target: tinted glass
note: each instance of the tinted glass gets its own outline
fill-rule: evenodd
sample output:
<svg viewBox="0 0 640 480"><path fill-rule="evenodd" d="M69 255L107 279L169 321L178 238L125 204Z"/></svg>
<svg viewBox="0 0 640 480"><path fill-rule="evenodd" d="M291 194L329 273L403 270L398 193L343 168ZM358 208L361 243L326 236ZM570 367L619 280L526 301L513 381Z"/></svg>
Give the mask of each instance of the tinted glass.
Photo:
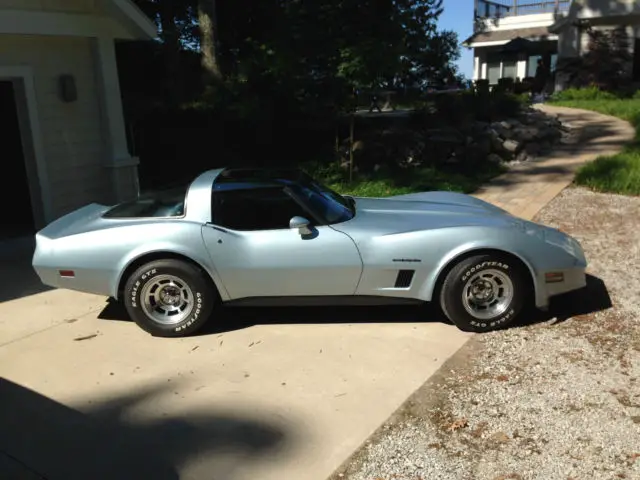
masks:
<svg viewBox="0 0 640 480"><path fill-rule="evenodd" d="M214 224L236 230L250 231L257 230L288 229L290 219L295 216L300 216L310 219L310 214L280 187L272 188L261 188L220 191L216 192L213 199Z"/></svg>
<svg viewBox="0 0 640 480"><path fill-rule="evenodd" d="M278 192L279 198L284 202L287 197L297 203L298 207L283 211L289 212L302 208L302 212L292 215L286 219L286 227L271 227L275 228L288 228L288 223L291 217L297 215L305 217L317 225L322 225L340 223L351 219L355 213L352 204L344 197L317 181L312 177L301 170L293 169L237 169L224 172L214 183L215 197L224 198L223 195L230 196L234 193L243 192L242 197L247 204L254 202L253 198L269 195L265 192ZM229 209L225 207L219 207L225 219ZM239 211L244 207L236 204L235 208ZM279 226L283 222L279 219ZM273 203L275 199L268 200ZM214 211L218 208L214 205ZM254 210L261 208L257 206ZM262 193L257 192L262 189Z"/></svg>
<svg viewBox="0 0 640 480"><path fill-rule="evenodd" d="M328 189L324 189L319 185L309 184L311 185L298 184L287 187L294 195L301 199L302 203L307 206L318 218L323 219L322 224L334 224L343 222L352 218L353 214L349 207L345 205L346 201L336 193ZM334 195L341 199L339 202Z"/></svg>
<svg viewBox="0 0 640 480"><path fill-rule="evenodd" d="M106 218L141 218L164 217L176 217L183 216L185 212L185 203L187 187L182 187L169 190L159 191L143 195L133 201L127 202L117 205L102 215Z"/></svg>

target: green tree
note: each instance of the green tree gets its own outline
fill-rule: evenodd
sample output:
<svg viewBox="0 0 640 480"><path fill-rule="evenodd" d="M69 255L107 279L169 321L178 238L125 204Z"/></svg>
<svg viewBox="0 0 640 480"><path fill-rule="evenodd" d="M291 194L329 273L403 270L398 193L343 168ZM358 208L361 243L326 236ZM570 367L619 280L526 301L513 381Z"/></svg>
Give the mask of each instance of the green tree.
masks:
<svg viewBox="0 0 640 480"><path fill-rule="evenodd" d="M218 12L216 0L198 0L198 21L200 36L200 41L201 59L203 70L205 84L208 84L222 81L223 79L219 56L220 43L219 42Z"/></svg>
<svg viewBox="0 0 640 480"><path fill-rule="evenodd" d="M564 59L558 62L557 71L566 76L568 85L572 87L584 87L594 85L603 90L612 91L625 88L631 80L630 68L633 59L629 49L629 39L624 25L610 30L596 30L592 28L587 29L589 40L586 53L580 57Z"/></svg>
<svg viewBox="0 0 640 480"><path fill-rule="evenodd" d="M194 43L196 33L193 15L193 0L134 0L137 6L153 20L157 26L162 49L162 59L165 69L165 74L164 78L166 97L169 102L175 104L179 103L183 96L184 81L181 54L185 47Z"/></svg>
<svg viewBox="0 0 640 480"><path fill-rule="evenodd" d="M164 48L168 74L172 83L180 80L179 56L175 52L190 46L199 49L205 81L225 84L225 88L248 94L286 97L308 108L320 108L321 104L346 102L354 88L397 88L417 86L437 82L455 75L454 60L460 55L455 32L437 30L437 21L443 10L443 0L235 0L231 2L217 2L213 0L135 0L157 22Z"/></svg>

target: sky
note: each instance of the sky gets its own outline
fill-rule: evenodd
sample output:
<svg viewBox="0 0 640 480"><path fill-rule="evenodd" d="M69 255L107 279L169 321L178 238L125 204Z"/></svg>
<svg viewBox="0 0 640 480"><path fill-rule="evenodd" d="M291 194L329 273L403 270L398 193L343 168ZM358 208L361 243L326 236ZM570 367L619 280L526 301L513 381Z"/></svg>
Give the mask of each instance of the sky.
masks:
<svg viewBox="0 0 640 480"><path fill-rule="evenodd" d="M474 0L444 0L443 4L444 10L438 22L438 28L442 30L454 30L458 35L458 39L460 43L472 34L473 26ZM461 57L457 62L460 72L464 74L468 79L472 79L473 67L473 54L471 50L461 46L460 49Z"/></svg>

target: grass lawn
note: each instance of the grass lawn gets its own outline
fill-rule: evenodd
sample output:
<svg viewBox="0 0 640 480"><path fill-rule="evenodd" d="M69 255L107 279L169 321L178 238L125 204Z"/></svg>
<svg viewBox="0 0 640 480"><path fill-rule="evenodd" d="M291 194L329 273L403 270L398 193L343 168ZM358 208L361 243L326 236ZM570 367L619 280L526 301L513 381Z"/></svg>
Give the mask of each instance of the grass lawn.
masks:
<svg viewBox="0 0 640 480"><path fill-rule="evenodd" d="M636 140L630 144L619 154L613 156L599 157L594 161L583 166L578 172L575 180L576 184L590 188L596 191L632 195L640 195L640 99L624 99L602 100L576 100L551 102L555 105L590 110L614 116L630 122L636 129Z"/></svg>
<svg viewBox="0 0 640 480"><path fill-rule="evenodd" d="M345 173L335 170L330 171L322 170L314 171L309 168L308 172L339 193L365 197L385 197L417 192L441 190L472 193L489 180L505 171L504 167L484 162L481 167L469 168L468 172L464 172L430 167L418 168L398 174L391 174L377 173L366 176L354 175L354 181L349 183Z"/></svg>

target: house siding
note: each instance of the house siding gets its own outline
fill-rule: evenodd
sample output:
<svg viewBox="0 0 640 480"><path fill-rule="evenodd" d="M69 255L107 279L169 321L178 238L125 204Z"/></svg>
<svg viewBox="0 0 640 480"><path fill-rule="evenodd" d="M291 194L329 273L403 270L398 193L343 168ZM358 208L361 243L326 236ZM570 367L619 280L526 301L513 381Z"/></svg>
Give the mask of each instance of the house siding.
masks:
<svg viewBox="0 0 640 480"><path fill-rule="evenodd" d="M628 37L629 45L629 50L632 54L634 50L634 41L638 36L639 31L638 27L626 26L626 32ZM580 53L583 54L589 52L589 43L590 39L587 30L581 30L580 35ZM597 25L592 27L595 31L609 32L617 28L617 25Z"/></svg>
<svg viewBox="0 0 640 480"><path fill-rule="evenodd" d="M59 12L64 13L94 13L97 9L96 0L0 0L0 9L26 10L37 11Z"/></svg>
<svg viewBox="0 0 640 480"><path fill-rule="evenodd" d="M618 0L614 1L608 0L591 0L587 2L587 1L576 2L577 6L578 17L583 19L592 18L599 18L613 16L623 16L631 14L636 14L640 13L640 3L636 0Z"/></svg>
<svg viewBox="0 0 640 480"><path fill-rule="evenodd" d="M90 202L106 202L112 198L112 181L103 165L105 148L101 122L99 100L91 39L76 37L54 37L1 35L0 40L0 65L29 65L33 68L35 86L45 159L47 163L52 201L51 210L55 218ZM74 103L65 103L58 96L57 77L62 74L70 74L75 77L78 96Z"/></svg>

